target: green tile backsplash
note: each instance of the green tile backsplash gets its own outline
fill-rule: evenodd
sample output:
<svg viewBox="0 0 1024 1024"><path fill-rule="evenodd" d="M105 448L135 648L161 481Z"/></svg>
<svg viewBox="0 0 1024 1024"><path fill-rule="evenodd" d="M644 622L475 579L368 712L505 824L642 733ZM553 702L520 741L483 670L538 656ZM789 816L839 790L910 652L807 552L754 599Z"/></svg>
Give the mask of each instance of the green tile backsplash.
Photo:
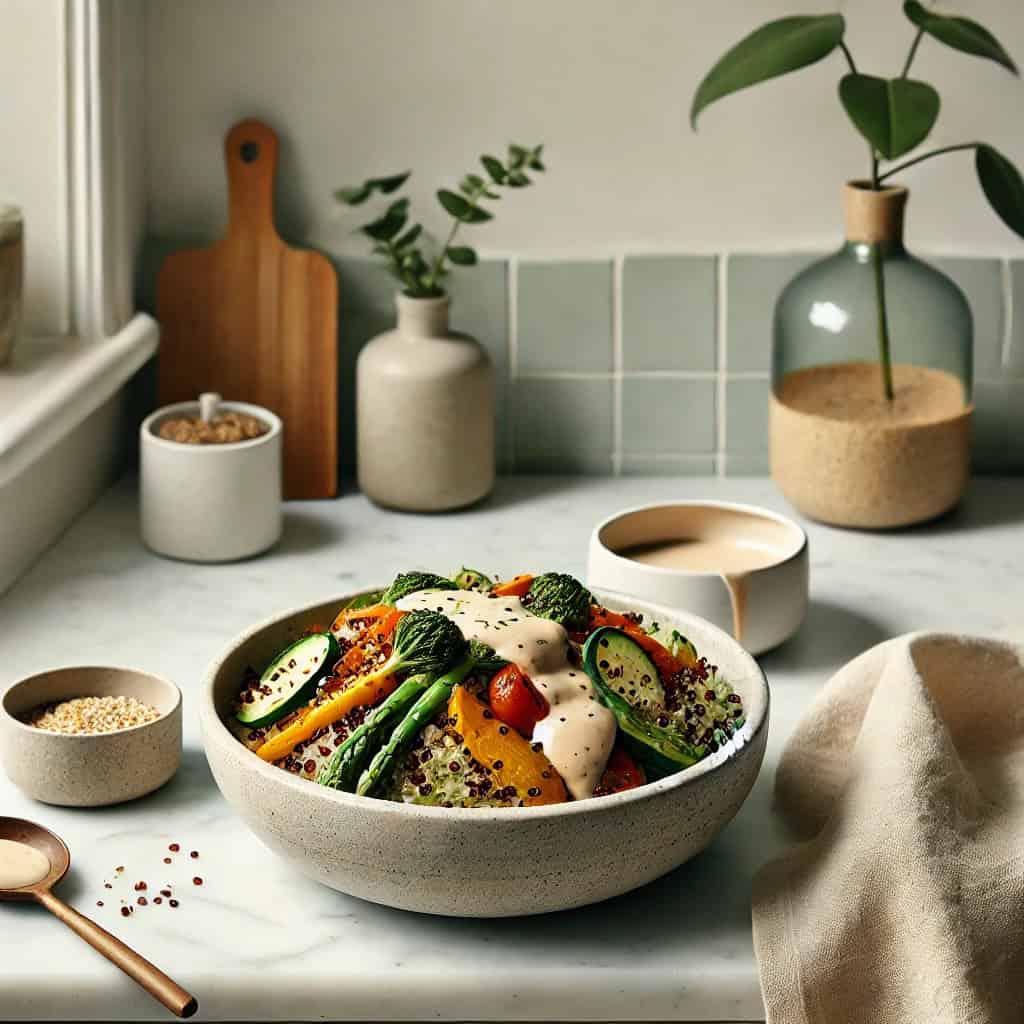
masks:
<svg viewBox="0 0 1024 1024"><path fill-rule="evenodd" d="M768 404L770 385L768 378L750 378L726 379L726 392L725 451L732 455L753 455L766 454L768 450Z"/></svg>
<svg viewBox="0 0 1024 1024"><path fill-rule="evenodd" d="M659 454L664 455L714 453L716 436L716 409L715 382L709 379L641 378L627 377L621 381L621 448L623 455Z"/></svg>
<svg viewBox="0 0 1024 1024"><path fill-rule="evenodd" d="M518 268L517 293L517 367L520 374L551 372L609 372L612 368L613 351L612 266L611 261L591 262L521 262Z"/></svg>
<svg viewBox="0 0 1024 1024"><path fill-rule="evenodd" d="M662 255L638 256L625 257L622 274L622 363L624 371L713 371L716 366L717 259L712 256Z"/></svg>
<svg viewBox="0 0 1024 1024"><path fill-rule="evenodd" d="M772 314L779 290L818 254L633 254L601 260L489 260L452 276L452 327L474 335L488 350L497 370L498 462L500 471L641 475L759 475L768 472L767 423ZM990 473L1024 471L1024 261L931 257L962 288L970 303L975 323L975 469ZM338 256L340 295L340 414L343 469L350 475L354 466L354 378L356 357L365 342L394 324L394 283L379 262ZM183 244L202 244L203 239L150 238L140 258L136 294L140 308L152 311L153 280L164 255Z"/></svg>

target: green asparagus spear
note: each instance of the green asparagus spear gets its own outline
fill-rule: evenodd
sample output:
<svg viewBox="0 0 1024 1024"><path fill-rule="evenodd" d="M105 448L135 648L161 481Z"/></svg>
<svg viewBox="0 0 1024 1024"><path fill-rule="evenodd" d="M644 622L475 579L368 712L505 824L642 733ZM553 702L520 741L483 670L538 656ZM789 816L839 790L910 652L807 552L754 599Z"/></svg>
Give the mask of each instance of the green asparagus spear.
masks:
<svg viewBox="0 0 1024 1024"><path fill-rule="evenodd" d="M321 770L317 780L319 784L342 791L353 792L360 775L370 757L384 741L389 732L430 685L435 676L425 673L409 677L383 702L374 709L360 726L347 738Z"/></svg>
<svg viewBox="0 0 1024 1024"><path fill-rule="evenodd" d="M384 785L417 735L444 707L454 689L474 668L480 659L480 651L490 650L483 645L478 645L476 653L472 653L456 667L434 681L420 697L395 728L387 744L376 753L369 766L362 774L356 788L357 794L371 796Z"/></svg>

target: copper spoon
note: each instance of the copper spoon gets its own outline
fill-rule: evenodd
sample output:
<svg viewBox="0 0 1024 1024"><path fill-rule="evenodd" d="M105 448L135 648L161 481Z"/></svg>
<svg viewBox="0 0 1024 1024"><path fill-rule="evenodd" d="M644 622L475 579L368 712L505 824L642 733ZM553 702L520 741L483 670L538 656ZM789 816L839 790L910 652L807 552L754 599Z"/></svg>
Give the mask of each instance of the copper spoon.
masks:
<svg viewBox="0 0 1024 1024"><path fill-rule="evenodd" d="M124 972L177 1016L185 1018L192 1016L198 1009L197 1000L151 963L97 924L60 900L50 891L66 874L70 866L70 853L64 842L53 833L39 825L20 819L0 816L0 838L29 845L47 857L50 865L49 873L38 882L15 889L0 889L0 901L34 901L45 907L80 937Z"/></svg>

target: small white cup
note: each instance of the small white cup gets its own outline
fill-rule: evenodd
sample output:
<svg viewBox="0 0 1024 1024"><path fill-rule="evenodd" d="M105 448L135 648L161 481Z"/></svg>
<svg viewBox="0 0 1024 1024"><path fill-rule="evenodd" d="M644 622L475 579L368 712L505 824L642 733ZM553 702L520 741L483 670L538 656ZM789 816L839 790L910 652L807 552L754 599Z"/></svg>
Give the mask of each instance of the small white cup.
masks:
<svg viewBox="0 0 1024 1024"><path fill-rule="evenodd" d="M681 501L638 507L618 513L599 523L592 533L588 555L587 581L590 586L698 615L737 638L750 653L757 654L776 647L795 633L805 616L808 605L809 573L808 541L805 532L794 521L766 509L737 503L714 501ZM698 571L645 564L619 553L638 545L706 538L747 540L778 555L770 564L740 574Z"/></svg>
<svg viewBox="0 0 1024 1024"><path fill-rule="evenodd" d="M277 543L282 533L282 420L265 408L229 400L219 405L219 411L250 415L266 424L270 430L256 438L225 444L185 444L161 438L158 430L167 419L200 416L199 402L193 401L163 407L146 418L140 427L141 533L145 545L158 554L184 560L202 562L227 562L257 555Z"/></svg>

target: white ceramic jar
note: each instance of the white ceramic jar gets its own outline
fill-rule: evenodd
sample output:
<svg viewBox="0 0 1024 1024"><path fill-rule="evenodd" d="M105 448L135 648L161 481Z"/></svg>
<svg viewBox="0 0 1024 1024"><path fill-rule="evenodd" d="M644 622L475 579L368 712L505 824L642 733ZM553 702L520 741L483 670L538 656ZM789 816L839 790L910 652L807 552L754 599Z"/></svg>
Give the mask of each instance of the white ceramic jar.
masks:
<svg viewBox="0 0 1024 1024"><path fill-rule="evenodd" d="M360 489L376 503L406 511L443 511L469 505L490 493L495 477L494 426L494 372L489 356L475 339L448 329L449 298L419 299L398 294L396 298L398 327L371 340L362 350L357 361L357 472Z"/></svg>
<svg viewBox="0 0 1024 1024"><path fill-rule="evenodd" d="M248 440L218 444L185 444L159 437L160 426L169 419L200 416L199 402L185 402L163 407L146 418L140 427L141 533L145 545L160 555L197 562L223 562L246 558L267 550L279 540L282 530L282 420L265 408L228 400L220 404L219 411L250 415L270 427L266 433Z"/></svg>

